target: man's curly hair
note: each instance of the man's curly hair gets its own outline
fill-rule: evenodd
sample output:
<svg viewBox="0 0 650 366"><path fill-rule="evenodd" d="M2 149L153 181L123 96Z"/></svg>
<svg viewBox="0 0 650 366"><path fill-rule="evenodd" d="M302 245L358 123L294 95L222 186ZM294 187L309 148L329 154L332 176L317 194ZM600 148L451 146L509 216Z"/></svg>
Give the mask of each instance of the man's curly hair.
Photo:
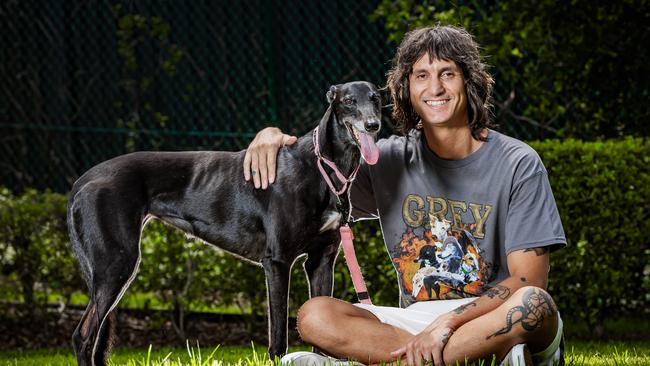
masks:
<svg viewBox="0 0 650 366"><path fill-rule="evenodd" d="M393 63L393 68L388 72L387 87L390 92L393 105L392 115L400 132L405 135L416 126L420 118L411 105L409 90L409 77L412 72L413 65L426 53L432 59L441 59L455 62L463 72L468 103L468 113L469 125L473 137L478 140L485 140L479 135L484 128L492 126L491 119L491 96L494 80L487 70L487 66L481 59L478 45L474 40L471 34L462 28L450 26L437 26L416 29L407 33L398 48Z"/></svg>

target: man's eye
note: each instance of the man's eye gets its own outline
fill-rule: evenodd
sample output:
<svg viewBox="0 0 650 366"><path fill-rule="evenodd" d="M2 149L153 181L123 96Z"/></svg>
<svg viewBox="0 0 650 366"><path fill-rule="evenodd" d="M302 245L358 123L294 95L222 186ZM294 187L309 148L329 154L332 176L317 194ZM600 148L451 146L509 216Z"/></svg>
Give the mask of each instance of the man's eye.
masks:
<svg viewBox="0 0 650 366"><path fill-rule="evenodd" d="M443 72L441 76L443 80L444 79L451 79L455 77L455 73L448 71L447 72Z"/></svg>
<svg viewBox="0 0 650 366"><path fill-rule="evenodd" d="M417 74L416 77L417 80L424 80L426 78L426 74Z"/></svg>

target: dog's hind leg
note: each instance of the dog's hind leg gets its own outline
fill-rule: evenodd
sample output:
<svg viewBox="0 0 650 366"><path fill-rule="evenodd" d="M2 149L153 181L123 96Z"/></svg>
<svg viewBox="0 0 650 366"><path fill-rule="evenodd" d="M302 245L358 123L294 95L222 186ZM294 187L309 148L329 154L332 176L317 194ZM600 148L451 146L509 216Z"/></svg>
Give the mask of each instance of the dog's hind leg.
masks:
<svg viewBox="0 0 650 366"><path fill-rule="evenodd" d="M72 340L74 349L77 356L78 365L83 366L92 365L92 350L96 337L91 336L91 332L95 332L99 324L99 321L97 317L97 309L94 300L91 298L83 315L80 322L74 332Z"/></svg>
<svg viewBox="0 0 650 366"><path fill-rule="evenodd" d="M110 351L110 348L115 330L116 320L115 311L111 311L105 318L101 327L102 320L99 316L98 306L93 299L89 303L85 312L73 335L73 344L77 357L78 365L104 365ZM95 357L93 357L93 349L95 349Z"/></svg>
<svg viewBox="0 0 650 366"><path fill-rule="evenodd" d="M80 365L85 364L97 366L105 365L110 351L114 331L115 319L114 309L135 276L139 262L139 252L135 256L125 255L118 250L105 254L108 263L93 270L93 292L87 309L73 337Z"/></svg>
<svg viewBox="0 0 650 366"><path fill-rule="evenodd" d="M288 336L288 296L290 276L290 268L292 263L281 260L275 260L271 258L264 258L262 262L265 272L267 285L268 307L269 331L269 354L272 360L276 356L280 357L286 353L288 344L287 340Z"/></svg>
<svg viewBox="0 0 650 366"><path fill-rule="evenodd" d="M69 226L72 245L83 269L90 292L90 301L73 336L73 343L79 365L99 366L105 365L110 349L115 321L113 310L134 278L140 261L139 237L142 224L141 213L137 205L118 205L125 200L115 200L113 196L108 199L99 199L99 193L90 197L86 197L80 207L70 206L72 219Z"/></svg>

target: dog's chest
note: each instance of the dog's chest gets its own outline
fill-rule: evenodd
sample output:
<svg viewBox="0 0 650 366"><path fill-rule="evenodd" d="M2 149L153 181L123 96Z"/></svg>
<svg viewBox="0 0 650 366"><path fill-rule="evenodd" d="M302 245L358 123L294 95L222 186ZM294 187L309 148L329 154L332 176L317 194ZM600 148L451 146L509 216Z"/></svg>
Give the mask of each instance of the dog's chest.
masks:
<svg viewBox="0 0 650 366"><path fill-rule="evenodd" d="M340 225L340 221L342 214L337 211L326 211L321 218L322 224L319 230L319 233L322 233L326 231L339 229Z"/></svg>

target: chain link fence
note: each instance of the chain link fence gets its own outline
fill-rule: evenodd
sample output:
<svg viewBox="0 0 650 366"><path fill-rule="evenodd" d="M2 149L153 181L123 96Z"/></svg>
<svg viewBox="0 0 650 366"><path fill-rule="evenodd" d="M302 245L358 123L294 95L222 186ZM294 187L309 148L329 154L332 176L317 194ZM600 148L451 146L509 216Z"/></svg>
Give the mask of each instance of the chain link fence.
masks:
<svg viewBox="0 0 650 366"><path fill-rule="evenodd" d="M123 153L139 150L242 150L262 126L275 125L290 133L303 134L314 125L326 107L324 94L330 85L353 80L367 80L383 86L395 46L387 43L387 32L381 23L367 20L379 1L273 1L257 0L235 1L144 1L61 1L5 0L0 5L0 184L18 191L26 187L47 188L65 192L79 175L94 164Z"/></svg>

